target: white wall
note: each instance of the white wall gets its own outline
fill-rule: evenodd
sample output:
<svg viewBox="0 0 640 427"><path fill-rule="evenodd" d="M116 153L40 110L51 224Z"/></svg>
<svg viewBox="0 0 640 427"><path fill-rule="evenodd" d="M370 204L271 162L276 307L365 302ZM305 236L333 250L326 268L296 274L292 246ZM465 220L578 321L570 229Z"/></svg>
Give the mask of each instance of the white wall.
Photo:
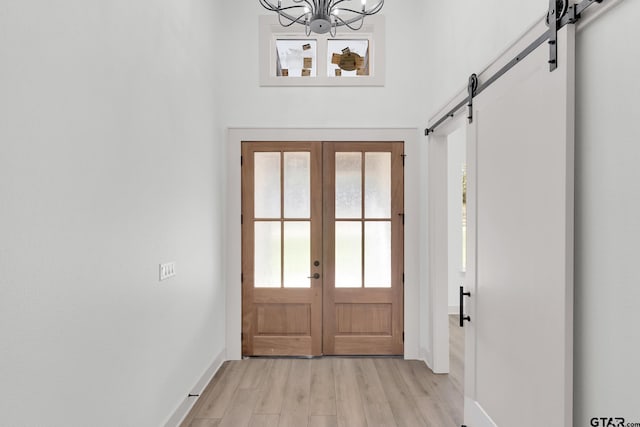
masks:
<svg viewBox="0 0 640 427"><path fill-rule="evenodd" d="M640 341L637 329L640 319L637 303L640 298L637 268L637 242L640 238L637 213L640 209L640 181L635 177L640 155L636 126L638 108L640 60L629 46L640 37L637 21L640 16L640 1L617 1L618 5L579 32L577 38L576 208L575 279L574 426L587 426L591 417L626 417L628 422L639 422L640 410L637 404L637 385L640 380L637 356L640 351ZM428 97L429 111L435 111L466 84L468 75L481 69L545 12L549 3L545 1L520 0L511 2L494 1L478 2L470 0L451 2L430 0L426 12L426 49L437 66L429 69Z"/></svg>
<svg viewBox="0 0 640 427"><path fill-rule="evenodd" d="M258 64L258 15L270 15L256 0L237 2L222 2L221 9L230 16L243 18L225 20L220 29L225 41L219 54L223 61L219 99L224 107L221 112L220 122L223 127L351 127L422 127L425 120L425 78L425 65L428 59L417 43L422 40L423 2L418 0L385 3L383 14L386 21L386 85L382 87L260 87ZM409 17L404 12L409 9L416 10Z"/></svg>
<svg viewBox="0 0 640 427"><path fill-rule="evenodd" d="M447 173L448 203L448 303L450 312L458 312L459 306L459 289L464 279L462 268L462 175L463 167L466 161L466 127L461 127L448 136L447 147Z"/></svg>
<svg viewBox="0 0 640 427"><path fill-rule="evenodd" d="M0 6L0 426L161 426L224 348L224 289L221 285L221 144L215 131L214 2L206 0L109 0L4 0ZM158 263L176 261L177 277L158 283Z"/></svg>

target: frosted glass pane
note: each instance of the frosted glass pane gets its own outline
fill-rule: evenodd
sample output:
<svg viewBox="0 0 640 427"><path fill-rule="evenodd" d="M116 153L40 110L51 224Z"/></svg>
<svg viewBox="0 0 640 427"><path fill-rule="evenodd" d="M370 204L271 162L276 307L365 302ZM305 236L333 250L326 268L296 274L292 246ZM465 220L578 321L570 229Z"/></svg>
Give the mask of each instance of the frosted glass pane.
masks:
<svg viewBox="0 0 640 427"><path fill-rule="evenodd" d="M310 249L311 245L310 238L310 222L306 221L302 222L285 222L284 227L284 287L289 288L310 288L310 267L311 263L310 254Z"/></svg>
<svg viewBox="0 0 640 427"><path fill-rule="evenodd" d="M361 218L362 192L362 155L359 153L336 153L335 174L336 172L335 205L336 218Z"/></svg>
<svg viewBox="0 0 640 427"><path fill-rule="evenodd" d="M310 152L286 152L284 155L284 214L285 218L310 218Z"/></svg>
<svg viewBox="0 0 640 427"><path fill-rule="evenodd" d="M391 218L391 153L378 153L370 152L365 154L365 218Z"/></svg>
<svg viewBox="0 0 640 427"><path fill-rule="evenodd" d="M383 221L385 222L365 222L365 287L391 287L391 222Z"/></svg>
<svg viewBox="0 0 640 427"><path fill-rule="evenodd" d="M280 218L280 208L281 204L280 195L280 152L260 152L254 154L254 210L256 218Z"/></svg>
<svg viewBox="0 0 640 427"><path fill-rule="evenodd" d="M335 288L362 287L362 222L343 222L337 221L335 224Z"/></svg>
<svg viewBox="0 0 640 427"><path fill-rule="evenodd" d="M270 221L268 222L255 222L254 227L254 281L255 287L281 287L281 223L278 221Z"/></svg>

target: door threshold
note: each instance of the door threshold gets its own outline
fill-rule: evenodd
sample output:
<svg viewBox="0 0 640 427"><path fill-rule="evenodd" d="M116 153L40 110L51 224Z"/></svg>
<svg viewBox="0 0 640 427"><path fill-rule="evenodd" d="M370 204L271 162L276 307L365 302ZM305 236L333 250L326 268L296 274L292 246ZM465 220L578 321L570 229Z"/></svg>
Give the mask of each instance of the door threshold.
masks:
<svg viewBox="0 0 640 427"><path fill-rule="evenodd" d="M355 359L369 358L390 359L404 359L404 355L329 355L309 356L301 355L297 356L293 355L286 356L268 355L259 355L257 356L242 356L242 360L255 359L312 359L335 358L339 358L346 359L344 358Z"/></svg>

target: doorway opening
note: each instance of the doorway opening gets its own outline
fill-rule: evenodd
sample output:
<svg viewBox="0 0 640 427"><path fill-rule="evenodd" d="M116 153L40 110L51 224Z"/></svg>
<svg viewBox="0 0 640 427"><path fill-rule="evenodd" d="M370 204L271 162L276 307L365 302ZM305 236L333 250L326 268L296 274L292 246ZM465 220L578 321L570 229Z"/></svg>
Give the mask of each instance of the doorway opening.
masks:
<svg viewBox="0 0 640 427"><path fill-rule="evenodd" d="M404 176L404 142L242 142L242 354L246 356L395 355L403 354Z"/></svg>

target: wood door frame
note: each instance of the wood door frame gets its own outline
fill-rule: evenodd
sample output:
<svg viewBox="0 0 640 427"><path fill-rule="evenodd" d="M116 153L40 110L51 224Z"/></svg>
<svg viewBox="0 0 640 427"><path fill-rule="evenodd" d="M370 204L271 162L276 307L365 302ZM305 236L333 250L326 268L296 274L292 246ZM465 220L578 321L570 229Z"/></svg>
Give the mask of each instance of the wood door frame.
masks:
<svg viewBox="0 0 640 427"><path fill-rule="evenodd" d="M340 141L349 142L372 141L404 141L407 158L405 169L405 217L404 264L405 279L404 294L404 326L405 334L404 355L406 359L424 359L427 353L425 334L421 327L426 318L426 280L421 273L421 261L424 257L426 236L425 221L420 211L421 192L420 185L420 165L425 163L419 144L423 142L422 131L416 128L374 128L366 129L310 128L300 129L278 128L230 128L227 132L226 156L228 161L226 171L227 181L222 235L224 235L223 273L221 274L226 285L226 312L225 339L227 360L239 360L241 356L241 237L240 217L241 213L241 178L240 155L242 141Z"/></svg>

